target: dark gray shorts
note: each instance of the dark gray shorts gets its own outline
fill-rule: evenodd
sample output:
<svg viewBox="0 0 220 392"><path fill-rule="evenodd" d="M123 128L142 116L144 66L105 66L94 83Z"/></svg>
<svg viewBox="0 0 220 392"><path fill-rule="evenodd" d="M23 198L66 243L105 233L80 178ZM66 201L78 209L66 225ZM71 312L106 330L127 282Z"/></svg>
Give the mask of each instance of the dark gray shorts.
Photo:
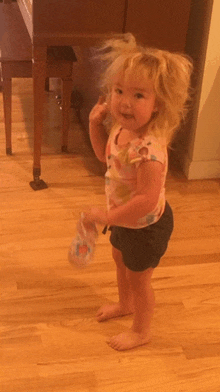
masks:
<svg viewBox="0 0 220 392"><path fill-rule="evenodd" d="M143 271L151 267L153 268L157 267L161 258L164 254L167 248L169 240L173 230L173 215L172 210L167 201L164 212L160 219L155 223L144 228L138 229L133 229L117 226L113 226L109 229L111 230L110 241L113 246L122 252L124 264L125 264L127 268L133 271Z"/></svg>

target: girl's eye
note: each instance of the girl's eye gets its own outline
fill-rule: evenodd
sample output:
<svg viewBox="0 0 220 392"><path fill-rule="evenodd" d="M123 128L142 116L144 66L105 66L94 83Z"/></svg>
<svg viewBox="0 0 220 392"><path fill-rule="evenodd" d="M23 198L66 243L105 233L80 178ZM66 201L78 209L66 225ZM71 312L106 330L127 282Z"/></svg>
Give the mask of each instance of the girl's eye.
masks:
<svg viewBox="0 0 220 392"><path fill-rule="evenodd" d="M122 95L122 90L118 88L117 89L116 87L115 92L120 95L121 93Z"/></svg>
<svg viewBox="0 0 220 392"><path fill-rule="evenodd" d="M144 98L143 94L139 93L136 93L135 96L136 98L141 99L139 98Z"/></svg>

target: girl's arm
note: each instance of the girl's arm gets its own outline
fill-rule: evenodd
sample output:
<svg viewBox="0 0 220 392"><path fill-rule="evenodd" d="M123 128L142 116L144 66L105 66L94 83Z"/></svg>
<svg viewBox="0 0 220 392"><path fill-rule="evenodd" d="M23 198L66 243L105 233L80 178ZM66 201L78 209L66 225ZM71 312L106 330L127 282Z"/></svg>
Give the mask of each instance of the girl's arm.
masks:
<svg viewBox="0 0 220 392"><path fill-rule="evenodd" d="M137 175L137 194L129 201L125 204L109 211L108 214L108 225L132 225L137 223L137 220L154 210L158 202L159 197L161 189L161 182L162 176L163 166L160 162L154 161L148 161L142 163L139 167Z"/></svg>
<svg viewBox="0 0 220 392"><path fill-rule="evenodd" d="M93 108L90 113L89 120L89 130L91 143L94 151L98 159L102 162L106 162L105 153L106 145L108 138L105 127L103 124L103 122L106 117L108 111L106 102L104 97L99 97L99 99L97 103Z"/></svg>
<svg viewBox="0 0 220 392"><path fill-rule="evenodd" d="M161 189L162 174L163 170L163 166L160 162L156 161L148 161L144 162L139 166L137 178L137 194L129 201L125 204L121 206L112 209L108 212L97 208L92 208L90 212L86 214L87 219L95 220L97 223L104 224L121 226L125 225L132 226L136 224L138 219L144 216L153 211L157 204L159 197Z"/></svg>

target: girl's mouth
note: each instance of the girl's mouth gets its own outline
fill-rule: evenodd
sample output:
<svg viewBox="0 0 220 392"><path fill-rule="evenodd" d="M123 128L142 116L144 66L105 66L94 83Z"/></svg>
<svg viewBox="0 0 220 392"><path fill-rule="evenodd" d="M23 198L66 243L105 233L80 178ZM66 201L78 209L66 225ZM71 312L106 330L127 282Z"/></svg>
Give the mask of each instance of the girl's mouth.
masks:
<svg viewBox="0 0 220 392"><path fill-rule="evenodd" d="M130 114L122 113L121 114L124 118L129 120L130 119L134 118L134 116Z"/></svg>

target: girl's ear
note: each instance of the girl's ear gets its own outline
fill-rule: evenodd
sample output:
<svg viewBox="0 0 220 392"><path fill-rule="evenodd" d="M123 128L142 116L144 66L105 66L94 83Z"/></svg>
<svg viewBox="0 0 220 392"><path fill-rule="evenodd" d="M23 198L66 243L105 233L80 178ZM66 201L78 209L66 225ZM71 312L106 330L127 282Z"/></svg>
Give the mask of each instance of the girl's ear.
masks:
<svg viewBox="0 0 220 392"><path fill-rule="evenodd" d="M155 105L153 111L153 113L156 113L160 110L159 109L158 105Z"/></svg>
<svg viewBox="0 0 220 392"><path fill-rule="evenodd" d="M161 103L157 101L159 100L155 100L155 104L154 107L153 112L156 113L160 110L161 104Z"/></svg>

